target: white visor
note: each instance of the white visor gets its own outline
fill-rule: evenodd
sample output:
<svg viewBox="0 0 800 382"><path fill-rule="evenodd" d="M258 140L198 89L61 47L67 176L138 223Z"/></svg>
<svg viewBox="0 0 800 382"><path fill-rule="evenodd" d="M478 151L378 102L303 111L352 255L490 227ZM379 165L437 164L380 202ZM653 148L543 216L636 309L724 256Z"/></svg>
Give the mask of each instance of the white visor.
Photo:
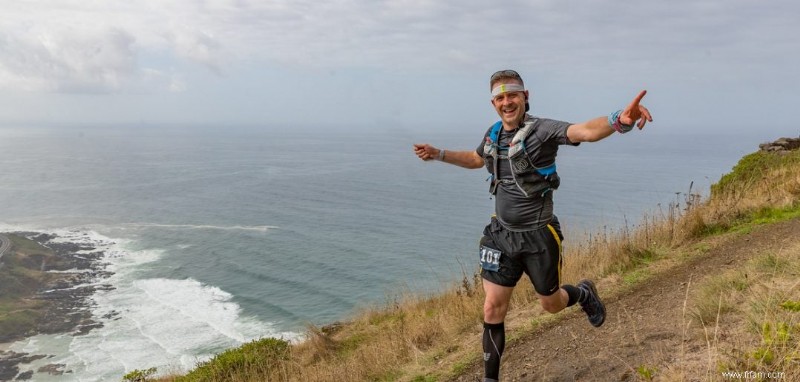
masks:
<svg viewBox="0 0 800 382"><path fill-rule="evenodd" d="M524 91L525 90L524 86L517 84L501 84L494 88L491 93L492 99L497 96L503 93L510 92Z"/></svg>

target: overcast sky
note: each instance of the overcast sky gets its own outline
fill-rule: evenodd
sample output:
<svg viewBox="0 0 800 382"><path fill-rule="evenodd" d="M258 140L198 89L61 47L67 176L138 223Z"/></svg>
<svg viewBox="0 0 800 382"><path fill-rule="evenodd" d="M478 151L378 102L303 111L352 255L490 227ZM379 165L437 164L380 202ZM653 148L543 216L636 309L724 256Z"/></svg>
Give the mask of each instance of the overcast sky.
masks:
<svg viewBox="0 0 800 382"><path fill-rule="evenodd" d="M488 76L497 69L518 69L533 94L533 114L576 122L623 108L641 88L649 92L644 102L654 114L656 129L717 132L772 129L800 136L800 124L795 112L800 106L800 2L787 0L493 1L457 0L264 0L5 0L0 3L0 125L71 124L188 124L278 126L376 126L417 130L488 125L497 118L489 103Z"/></svg>

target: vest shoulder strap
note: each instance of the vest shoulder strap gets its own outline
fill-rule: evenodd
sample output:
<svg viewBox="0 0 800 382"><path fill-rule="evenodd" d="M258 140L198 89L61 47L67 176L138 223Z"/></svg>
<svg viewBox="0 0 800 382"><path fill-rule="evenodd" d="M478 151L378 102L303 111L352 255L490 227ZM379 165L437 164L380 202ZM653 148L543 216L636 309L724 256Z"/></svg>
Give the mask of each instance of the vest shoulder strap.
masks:
<svg viewBox="0 0 800 382"><path fill-rule="evenodd" d="M489 139L490 137L491 142L496 143L498 140L500 130L502 127L502 121L498 121L493 125L489 134Z"/></svg>
<svg viewBox="0 0 800 382"><path fill-rule="evenodd" d="M521 129L519 129L512 139L511 144L512 145L516 144L517 142L524 141L530 134L533 131L534 125L533 121L527 121ZM496 143L498 141L500 129L502 128L502 121L497 121L492 127L489 134L489 138L492 143Z"/></svg>
<svg viewBox="0 0 800 382"><path fill-rule="evenodd" d="M521 129L519 129L512 139L511 144L512 146L519 142L523 142L530 134L533 130L534 125L533 121L527 121Z"/></svg>

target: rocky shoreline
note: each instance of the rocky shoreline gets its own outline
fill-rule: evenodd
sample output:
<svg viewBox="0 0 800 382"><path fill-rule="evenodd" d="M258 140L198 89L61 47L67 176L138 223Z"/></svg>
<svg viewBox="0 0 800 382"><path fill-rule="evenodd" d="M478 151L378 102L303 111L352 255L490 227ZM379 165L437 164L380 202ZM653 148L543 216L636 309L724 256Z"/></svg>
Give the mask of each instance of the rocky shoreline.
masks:
<svg viewBox="0 0 800 382"><path fill-rule="evenodd" d="M37 319L26 327L18 327L11 333L0 334L0 344L8 345L13 342L39 334L68 334L74 336L84 335L104 325L92 316L93 303L91 297L96 291L114 289L110 284L103 283L112 273L106 270L105 253L91 245L60 241L57 235L33 232L12 232L7 236L14 236L32 241L39 245L42 251L48 251L51 255L34 254L29 256L25 251L12 247L2 260L5 265L0 272L13 273L15 268L23 269L29 273L38 271L45 276L31 288L36 290L33 295L20 295L19 300L29 300L37 306ZM27 364L53 355L34 355L0 350L0 381L27 380L33 377L34 371L19 372L21 364ZM48 364L37 369L37 372L58 375L72 372L62 364Z"/></svg>

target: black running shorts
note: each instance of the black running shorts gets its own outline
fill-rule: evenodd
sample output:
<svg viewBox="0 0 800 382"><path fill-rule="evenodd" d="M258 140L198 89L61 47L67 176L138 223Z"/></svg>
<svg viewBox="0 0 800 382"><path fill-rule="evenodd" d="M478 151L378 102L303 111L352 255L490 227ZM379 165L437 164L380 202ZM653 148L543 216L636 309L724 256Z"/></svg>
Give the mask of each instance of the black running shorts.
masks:
<svg viewBox="0 0 800 382"><path fill-rule="evenodd" d="M544 296L548 296L558 291L560 287L561 268L563 260L561 254L561 233L558 226L549 225L540 229L519 232L509 230L502 225L494 217L485 228L479 245L501 251L498 271L491 271L481 268L481 274L482 278L498 285L509 287L514 287L520 279L523 273L528 275L537 293Z"/></svg>

